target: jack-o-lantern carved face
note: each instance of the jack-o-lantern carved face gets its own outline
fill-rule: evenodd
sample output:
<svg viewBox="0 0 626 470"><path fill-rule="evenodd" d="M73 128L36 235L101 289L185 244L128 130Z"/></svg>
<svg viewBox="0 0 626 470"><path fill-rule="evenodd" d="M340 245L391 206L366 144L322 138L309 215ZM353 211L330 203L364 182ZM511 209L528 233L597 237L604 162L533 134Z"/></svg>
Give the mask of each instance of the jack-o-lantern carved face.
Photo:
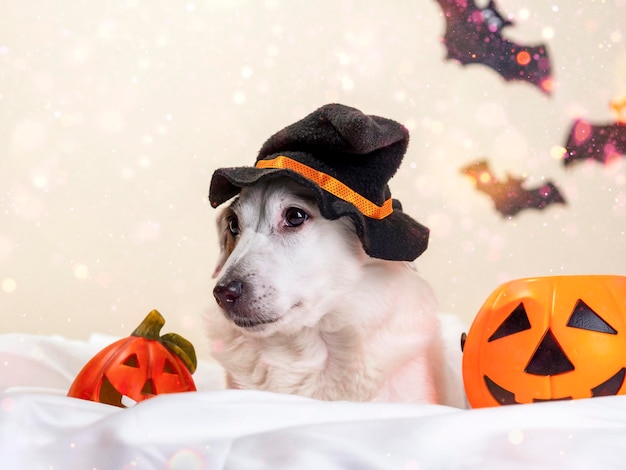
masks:
<svg viewBox="0 0 626 470"><path fill-rule="evenodd" d="M463 356L463 376L467 397L472 407L573 399L626 393L625 379L626 373L626 276L559 276L516 280L503 285L491 294L477 315L464 341Z"/></svg>
<svg viewBox="0 0 626 470"><path fill-rule="evenodd" d="M90 400L125 407L158 394L191 391L196 390L191 374L195 369L197 363L193 346L188 341L176 334L158 335L165 319L154 309L131 336L120 340L106 347L90 360L78 374L68 392L68 396Z"/></svg>

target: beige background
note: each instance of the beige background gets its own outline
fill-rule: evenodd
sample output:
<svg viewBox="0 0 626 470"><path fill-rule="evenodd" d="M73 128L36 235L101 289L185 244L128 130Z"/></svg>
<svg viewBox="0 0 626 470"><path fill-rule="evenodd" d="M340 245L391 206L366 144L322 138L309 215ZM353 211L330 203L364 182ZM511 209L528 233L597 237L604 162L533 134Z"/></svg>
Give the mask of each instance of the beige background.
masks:
<svg viewBox="0 0 626 470"><path fill-rule="evenodd" d="M489 68L444 62L443 19L436 1L267 0L144 1L4 0L0 14L0 331L63 335L83 339L93 332L127 335L151 308L158 308L167 318L166 330L186 335L206 357L202 316L212 298L210 276L216 256L214 214L206 199L211 173L218 166L251 164L265 138L325 103L337 101L403 122L411 130L412 140L402 168L391 184L394 196L404 201L405 210L432 229L431 246L416 265L437 290L443 311L455 312L470 321L488 294L505 280L526 276L584 273L626 273L626 170L623 158L606 167L591 163L565 170L557 158L573 117L581 116L600 122L613 120L608 101L626 92L626 0L587 1L499 0L500 9L517 21L507 36L528 43L546 42L552 56L557 88L550 99L525 82L507 83ZM570 205L522 213L510 221L499 216L486 196L475 191L458 168L486 155L499 176L528 174L528 186L553 178L566 195Z"/></svg>

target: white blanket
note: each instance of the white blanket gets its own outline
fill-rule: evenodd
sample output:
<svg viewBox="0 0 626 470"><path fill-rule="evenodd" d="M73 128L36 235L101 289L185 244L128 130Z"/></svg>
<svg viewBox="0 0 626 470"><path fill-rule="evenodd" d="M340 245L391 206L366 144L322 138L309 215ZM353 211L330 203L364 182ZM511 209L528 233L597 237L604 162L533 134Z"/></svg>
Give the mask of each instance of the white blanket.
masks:
<svg viewBox="0 0 626 470"><path fill-rule="evenodd" d="M327 402L264 392L223 390L222 372L214 363L202 362L194 376L199 392L156 396L127 409L66 397L65 393L77 372L88 359L113 339L95 336L88 342L66 340L62 338L10 334L0 336L0 469L222 469L393 469L406 470L474 468L514 469L543 468L624 468L626 464L626 396L470 410L463 410L433 405Z"/></svg>

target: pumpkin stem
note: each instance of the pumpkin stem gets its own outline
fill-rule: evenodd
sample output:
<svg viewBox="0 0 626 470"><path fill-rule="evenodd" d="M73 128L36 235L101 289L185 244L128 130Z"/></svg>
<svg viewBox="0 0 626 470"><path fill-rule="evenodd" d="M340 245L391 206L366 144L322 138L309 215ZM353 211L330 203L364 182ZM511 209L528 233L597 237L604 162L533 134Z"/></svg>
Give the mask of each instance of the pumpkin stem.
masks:
<svg viewBox="0 0 626 470"><path fill-rule="evenodd" d="M141 337L146 339L158 341L168 348L170 351L178 356L192 374L194 373L197 367L197 360L194 347L189 341L179 335L174 333L170 333L160 336L160 331L165 324L165 320L161 314L156 310L152 310L145 318L142 322L133 332L130 336Z"/></svg>
<svg viewBox="0 0 626 470"><path fill-rule="evenodd" d="M169 350L178 356L192 374L194 373L197 367L197 359L194 347L191 342L190 342L181 336L175 333L169 333L162 336L160 340Z"/></svg>
<svg viewBox="0 0 626 470"><path fill-rule="evenodd" d="M141 337L152 340L159 340L160 336L159 334L161 329L165 324L165 320L161 314L156 310L152 310L144 319L138 327L132 332L131 336Z"/></svg>

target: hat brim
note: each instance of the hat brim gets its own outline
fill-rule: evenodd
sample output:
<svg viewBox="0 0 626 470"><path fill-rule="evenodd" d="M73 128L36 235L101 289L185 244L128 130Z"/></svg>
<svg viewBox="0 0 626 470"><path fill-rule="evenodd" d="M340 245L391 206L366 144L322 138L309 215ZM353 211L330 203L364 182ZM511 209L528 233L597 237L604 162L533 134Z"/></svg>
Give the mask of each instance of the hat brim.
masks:
<svg viewBox="0 0 626 470"><path fill-rule="evenodd" d="M401 211L400 204L394 204L393 212L382 219L375 219L365 216L353 205L327 192L311 181L291 170L285 169L246 167L219 168L214 172L209 189L209 199L212 206L217 207L238 194L243 189L269 177L286 176L309 188L317 201L322 216L331 220L346 216L354 221L357 234L366 253L371 257L395 261L412 261L424 252L428 245L429 229Z"/></svg>

